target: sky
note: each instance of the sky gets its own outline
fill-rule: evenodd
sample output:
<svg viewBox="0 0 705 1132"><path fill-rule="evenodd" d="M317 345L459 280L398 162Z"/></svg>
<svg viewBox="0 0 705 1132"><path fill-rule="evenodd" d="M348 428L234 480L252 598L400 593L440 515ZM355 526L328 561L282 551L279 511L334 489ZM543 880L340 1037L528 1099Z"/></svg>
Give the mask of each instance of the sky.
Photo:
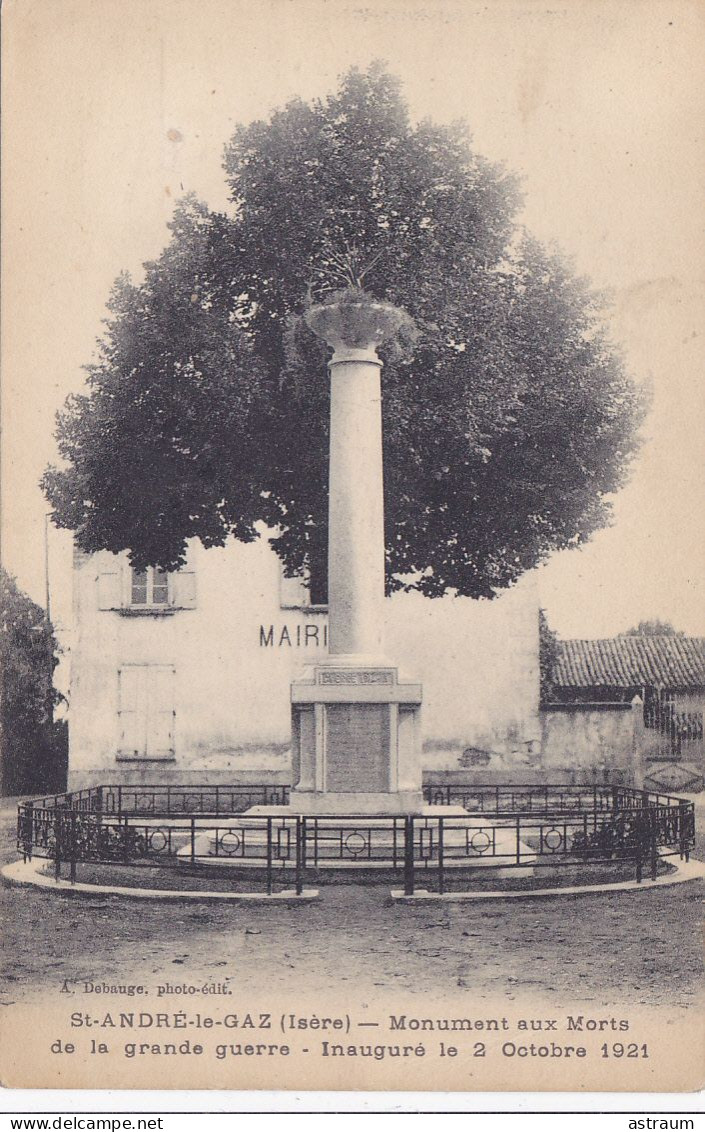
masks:
<svg viewBox="0 0 705 1132"><path fill-rule="evenodd" d="M705 69L702 58L705 6L690 0L574 0L570 3L452 0L11 0L4 6L2 392L3 401L2 562L36 601L44 601L44 500L37 483L47 462L55 458L54 417L68 393L80 390L99 335L111 284L123 269L138 277L142 263L162 251L175 200L191 190L213 207L227 207L221 153L236 124L264 117L290 98L326 95L347 68L381 58L400 79L413 117L468 121L476 151L522 175L525 198L521 222L542 241L555 244L611 299L606 321L633 377L653 388L653 407L629 485L614 500L614 523L579 551L560 552L539 572L540 595L551 624L563 637L609 637L646 618L662 618L691 634L705 636L705 408L703 391L705 306ZM70 538L52 529L49 539L52 601L60 619L69 614Z"/></svg>

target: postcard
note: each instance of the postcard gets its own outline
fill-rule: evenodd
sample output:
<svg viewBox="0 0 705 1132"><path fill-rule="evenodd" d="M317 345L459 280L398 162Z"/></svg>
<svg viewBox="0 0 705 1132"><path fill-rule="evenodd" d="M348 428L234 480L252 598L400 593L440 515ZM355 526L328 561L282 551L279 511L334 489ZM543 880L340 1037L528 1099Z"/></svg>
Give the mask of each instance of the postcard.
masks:
<svg viewBox="0 0 705 1132"><path fill-rule="evenodd" d="M2 1084L7 1088L695 1092L705 1080L702 907L705 870L705 575L703 555L703 359L704 6L691 0L558 0L20 0L5 4L3 145L3 895Z"/></svg>

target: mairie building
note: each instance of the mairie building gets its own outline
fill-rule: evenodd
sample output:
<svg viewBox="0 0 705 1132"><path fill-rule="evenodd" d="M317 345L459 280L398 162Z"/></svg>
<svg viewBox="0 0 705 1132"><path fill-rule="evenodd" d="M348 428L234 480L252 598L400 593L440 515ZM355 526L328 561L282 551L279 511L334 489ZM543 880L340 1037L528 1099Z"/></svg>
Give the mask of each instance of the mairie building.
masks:
<svg viewBox="0 0 705 1132"><path fill-rule="evenodd" d="M327 652L327 607L313 604L306 580L287 578L266 537L251 544L229 543L226 547L205 549L198 543L189 545L186 567L170 575L154 568L139 573L130 566L127 555L74 553L69 704L69 789L110 782L187 784L288 781L290 776L290 681ZM494 766L506 766L510 777L540 758L538 605L535 574L527 574L516 586L491 602L450 596L430 600L415 592L395 594L386 600L386 652L404 673L423 684L424 768L429 772L459 769L491 756Z"/></svg>

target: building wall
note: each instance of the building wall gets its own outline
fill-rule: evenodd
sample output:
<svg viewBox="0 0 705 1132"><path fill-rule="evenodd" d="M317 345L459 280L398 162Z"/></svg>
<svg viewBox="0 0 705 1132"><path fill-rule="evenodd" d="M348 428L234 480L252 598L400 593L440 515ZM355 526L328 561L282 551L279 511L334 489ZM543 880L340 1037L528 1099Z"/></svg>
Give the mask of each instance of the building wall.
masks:
<svg viewBox="0 0 705 1132"><path fill-rule="evenodd" d="M635 715L642 731L642 705L640 700L634 707L628 703L559 704L541 709L542 737L541 764L544 778L548 781L601 781L608 777L613 781L625 781L636 785L640 772L638 759L642 756L635 744Z"/></svg>
<svg viewBox="0 0 705 1132"><path fill-rule="evenodd" d="M668 738L644 724L642 700L636 697L633 703L578 703L553 705L541 709L542 738L539 780L561 782L608 781L664 792L702 791L705 781L705 757L702 740L684 744L679 752L672 751ZM682 697L689 711L702 710L702 695L695 693Z"/></svg>
<svg viewBox="0 0 705 1132"><path fill-rule="evenodd" d="M303 591L295 579L282 581L279 562L264 538L255 543L208 549L193 544L183 576L176 576L169 612L136 613L123 606L130 586L127 559L104 552L91 556L77 555L75 563L70 712L70 788L102 781L230 781L289 777L290 681L305 665L326 655L327 612L299 606ZM431 600L416 594L396 594L387 601L386 651L404 673L421 680L424 686L423 725L426 766L436 770L460 766L467 747L480 747L505 760L521 762L539 746L538 699L538 624L535 579L530 575L493 603L450 597ZM168 732L173 750L159 749L157 758L134 757L127 748L145 702L159 700L160 716L149 728L157 746ZM136 711L125 711L125 696Z"/></svg>

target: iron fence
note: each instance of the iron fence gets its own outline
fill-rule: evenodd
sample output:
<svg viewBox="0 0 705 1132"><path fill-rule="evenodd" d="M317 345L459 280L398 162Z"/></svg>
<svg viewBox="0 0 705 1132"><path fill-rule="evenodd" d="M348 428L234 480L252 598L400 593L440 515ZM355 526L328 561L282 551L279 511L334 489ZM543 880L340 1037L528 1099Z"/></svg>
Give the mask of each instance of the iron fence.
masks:
<svg viewBox="0 0 705 1132"><path fill-rule="evenodd" d="M213 817L240 813L256 805L287 805L289 798L289 787L285 785L254 784L250 785L214 786L126 786L122 785L101 787L100 810L105 813L166 816L190 814Z"/></svg>
<svg viewBox="0 0 705 1132"><path fill-rule="evenodd" d="M220 786L200 785L136 785L108 784L33 800L36 807L113 815L156 816L174 816L195 814L207 817L217 817L240 813L256 805L287 805L289 798L289 786L278 784L253 784Z"/></svg>
<svg viewBox="0 0 705 1132"><path fill-rule="evenodd" d="M287 784L191 785L131 785L109 784L33 800L34 807L121 816L165 817L190 815L215 818L242 813L257 805L288 805L291 787ZM473 813L485 813L500 816L522 813L595 813L657 805L677 805L681 799L661 792L641 790L621 785L580 785L558 784L526 785L491 785L462 782L447 783L429 779L423 786L424 801L429 805L442 806L459 805Z"/></svg>
<svg viewBox="0 0 705 1132"><path fill-rule="evenodd" d="M457 878L465 884L482 869L518 876L566 866L581 868L631 863L638 881L647 869L655 879L660 858L674 855L688 859L695 840L694 803L666 795L620 787L597 788L565 787L452 787L440 804L434 794L430 800L442 810L462 796L480 804L467 814L442 813L389 817L346 816L252 815L233 809L268 787L220 787L217 800L213 788L140 788L94 788L99 793L27 802L18 807L17 846L27 860L36 855L52 861L58 879L65 864L74 882L78 864L229 870L231 876L251 876L271 894L275 886L290 886L300 894L305 878L333 869L384 871L403 877L404 891L412 895L421 882L443 892ZM224 806L220 817L212 815L213 805ZM188 800L197 802L190 814L184 812Z"/></svg>
<svg viewBox="0 0 705 1132"><path fill-rule="evenodd" d="M645 698L643 713L644 723L646 727L659 733L661 740L657 752L659 757L664 759L685 760L698 757L703 752L703 712L698 710L679 710L675 700L654 696Z"/></svg>
<svg viewBox="0 0 705 1132"><path fill-rule="evenodd" d="M519 813L530 814L586 814L594 815L663 806L678 806L683 799L657 791L645 790L619 785L569 785L565 784L530 786L500 785L479 785L463 783L428 783L423 785L424 798L427 804L441 806L461 806L470 812L506 817Z"/></svg>

